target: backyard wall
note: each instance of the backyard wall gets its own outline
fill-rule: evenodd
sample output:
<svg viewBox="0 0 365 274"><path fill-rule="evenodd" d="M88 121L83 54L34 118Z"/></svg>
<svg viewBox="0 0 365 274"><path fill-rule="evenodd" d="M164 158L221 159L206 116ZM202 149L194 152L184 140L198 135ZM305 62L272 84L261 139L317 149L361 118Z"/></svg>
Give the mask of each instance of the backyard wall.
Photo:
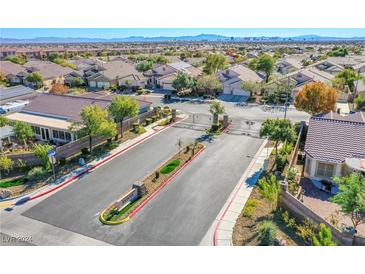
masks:
<svg viewBox="0 0 365 274"><path fill-rule="evenodd" d="M365 238L354 236L350 234L342 232L329 223L324 219L318 215L293 196L288 192L283 189L280 198L279 205L283 208L287 210L297 219L302 221L308 219L319 225L319 224L323 223L324 224L331 229L333 237L338 243L345 246L360 245L365 245Z"/></svg>

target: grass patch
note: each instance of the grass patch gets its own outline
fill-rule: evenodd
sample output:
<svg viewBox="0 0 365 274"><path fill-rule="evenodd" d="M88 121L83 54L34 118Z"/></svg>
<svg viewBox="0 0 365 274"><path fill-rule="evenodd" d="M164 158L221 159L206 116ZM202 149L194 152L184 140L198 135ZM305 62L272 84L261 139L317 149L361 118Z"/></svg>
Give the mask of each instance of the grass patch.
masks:
<svg viewBox="0 0 365 274"><path fill-rule="evenodd" d="M176 160L178 159L174 160L169 163L160 170L160 173L165 174L171 173L174 169L180 165L180 160Z"/></svg>
<svg viewBox="0 0 365 274"><path fill-rule="evenodd" d="M130 203L126 206L120 211L109 220L111 221L116 221L122 216L131 208L135 205L137 201L138 202L139 199L135 200L134 202Z"/></svg>
<svg viewBox="0 0 365 274"><path fill-rule="evenodd" d="M17 186L24 184L24 180L22 179L15 179L17 180L13 180L2 182L0 184L0 188L6 188L10 187Z"/></svg>

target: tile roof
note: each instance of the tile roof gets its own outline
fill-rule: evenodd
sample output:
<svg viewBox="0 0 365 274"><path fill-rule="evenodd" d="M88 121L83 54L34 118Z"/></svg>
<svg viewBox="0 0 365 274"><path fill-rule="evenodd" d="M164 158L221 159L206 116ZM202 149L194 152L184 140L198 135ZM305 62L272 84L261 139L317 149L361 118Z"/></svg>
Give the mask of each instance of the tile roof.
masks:
<svg viewBox="0 0 365 274"><path fill-rule="evenodd" d="M0 61L0 73L4 75L5 76L10 75L8 74L16 75L21 72L26 72L26 70L22 65L16 64L12 62L8 61Z"/></svg>
<svg viewBox="0 0 365 274"><path fill-rule="evenodd" d="M36 71L40 73L43 77L46 80L53 79L57 77L64 76L72 72L73 70L69 68L50 62L46 61L29 61L23 66L26 67L29 72L32 71Z"/></svg>
<svg viewBox="0 0 365 274"><path fill-rule="evenodd" d="M340 163L344 162L346 158L365 158L365 112L358 112L347 116L342 116L336 113L327 113L311 117L309 124L305 148L305 152L311 157L317 160L326 161L334 163Z"/></svg>
<svg viewBox="0 0 365 274"><path fill-rule="evenodd" d="M36 92L34 90L28 87L26 87L22 85L17 85L19 86L15 86L6 88L0 88L0 101L6 100L18 97L20 96L29 95Z"/></svg>
<svg viewBox="0 0 365 274"><path fill-rule="evenodd" d="M81 119L80 117L80 113L83 107L87 105L91 105L95 104L100 106L103 110L109 105L113 95L103 95L99 94L95 96L90 93L86 93L85 95L75 96L59 95L47 94L43 93L38 96L30 102L27 106L22 109L21 113L26 113L42 115L61 119L77 121ZM147 101L137 100L139 105L140 109L150 105L151 103Z"/></svg>

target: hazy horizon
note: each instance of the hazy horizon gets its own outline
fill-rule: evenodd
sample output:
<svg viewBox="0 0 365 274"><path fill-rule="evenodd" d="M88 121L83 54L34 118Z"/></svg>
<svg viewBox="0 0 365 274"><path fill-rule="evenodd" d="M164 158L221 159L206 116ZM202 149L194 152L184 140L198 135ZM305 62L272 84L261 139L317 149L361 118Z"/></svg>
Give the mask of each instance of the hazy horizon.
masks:
<svg viewBox="0 0 365 274"><path fill-rule="evenodd" d="M344 38L359 37L365 37L365 28L345 28L341 29L327 28L320 28L316 29L310 28L186 28L111 28L0 28L1 38L26 39L31 39L43 37L72 38L98 38L102 39L125 38L133 36L154 37L164 36L168 37L185 36L194 36L202 34L209 34L226 36L231 37L258 37L262 36L275 37L289 37L307 35L316 35L320 36Z"/></svg>

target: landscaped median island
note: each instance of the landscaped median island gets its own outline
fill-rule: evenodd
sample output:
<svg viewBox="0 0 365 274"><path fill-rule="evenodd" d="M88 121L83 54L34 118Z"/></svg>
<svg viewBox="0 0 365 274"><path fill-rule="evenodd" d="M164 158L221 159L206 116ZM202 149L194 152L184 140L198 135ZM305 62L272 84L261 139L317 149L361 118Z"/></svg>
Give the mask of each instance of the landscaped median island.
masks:
<svg viewBox="0 0 365 274"><path fill-rule="evenodd" d="M100 214L99 218L102 223L109 225L114 225L121 224L129 220L136 211L143 206L146 202L169 182L169 180L187 164L193 160L205 147L203 144L196 142L186 146L164 163L152 173L137 183L133 184L132 188L122 195L118 200L114 202Z"/></svg>

